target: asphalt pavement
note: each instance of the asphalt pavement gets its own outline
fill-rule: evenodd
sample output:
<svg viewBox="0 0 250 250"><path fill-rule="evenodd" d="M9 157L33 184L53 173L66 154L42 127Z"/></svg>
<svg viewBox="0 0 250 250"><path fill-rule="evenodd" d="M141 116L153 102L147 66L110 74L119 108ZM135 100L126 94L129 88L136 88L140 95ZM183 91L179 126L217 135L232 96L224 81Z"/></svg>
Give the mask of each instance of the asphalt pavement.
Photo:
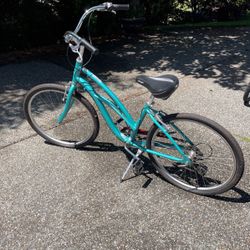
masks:
<svg viewBox="0 0 250 250"><path fill-rule="evenodd" d="M82 150L67 149L46 144L43 139L35 134L24 119L22 111L23 96L29 88L40 83L55 82L62 84L70 80L71 74L60 56L14 64L5 65L0 68L0 191L0 249L168 249L249 249L250 243L250 129L250 109L244 106L242 99L244 89L250 82L249 47L250 29L241 29L211 30L191 32L183 31L136 37L129 37L124 41L112 41L102 45L103 53L93 61L90 66L117 93L134 116L138 117L138 110L149 97L148 91L134 82L136 74L159 75L171 72L180 77L180 86L167 101L157 100L155 106L169 113L178 112L190 112L206 116L218 122L230 131L238 141L243 151L245 159L245 173L241 181L233 190L215 197L205 197L192 194L173 186L154 174L135 177L120 184L120 178L129 161L122 144L112 134L99 114L101 129L94 145Z"/></svg>

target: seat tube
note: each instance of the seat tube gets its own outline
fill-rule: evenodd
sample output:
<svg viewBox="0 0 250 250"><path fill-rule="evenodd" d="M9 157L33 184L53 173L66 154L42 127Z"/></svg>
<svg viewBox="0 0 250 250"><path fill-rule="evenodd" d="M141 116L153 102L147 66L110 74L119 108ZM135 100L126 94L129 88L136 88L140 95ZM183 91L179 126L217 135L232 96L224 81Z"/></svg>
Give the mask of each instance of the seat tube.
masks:
<svg viewBox="0 0 250 250"><path fill-rule="evenodd" d="M135 129L133 131L131 135L131 140L133 141L135 138L137 134L138 130L146 116L148 112L148 109L153 105L154 101L154 97L155 96L151 95L149 101L146 103L145 103L140 115L140 116L137 122L136 123Z"/></svg>
<svg viewBox="0 0 250 250"><path fill-rule="evenodd" d="M140 116L136 123L135 127L132 132L131 135L131 140L132 142L135 138L137 134L139 128L145 118L145 117L147 113L147 111L148 105L146 104L143 108L141 112Z"/></svg>

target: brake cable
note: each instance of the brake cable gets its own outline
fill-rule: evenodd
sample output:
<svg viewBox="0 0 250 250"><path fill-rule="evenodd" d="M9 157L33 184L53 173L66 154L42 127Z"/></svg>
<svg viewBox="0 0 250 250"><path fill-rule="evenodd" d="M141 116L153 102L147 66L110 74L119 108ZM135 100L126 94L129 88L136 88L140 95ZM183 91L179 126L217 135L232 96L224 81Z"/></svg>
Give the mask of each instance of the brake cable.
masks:
<svg viewBox="0 0 250 250"><path fill-rule="evenodd" d="M95 12L92 12L89 16L87 25L88 39L91 45L92 45L92 41L90 31L90 23L92 16L92 14ZM83 64L83 68L84 67L89 64L92 59L93 55L91 52L89 59L85 62L87 63Z"/></svg>
<svg viewBox="0 0 250 250"><path fill-rule="evenodd" d="M90 23L92 16L92 14L95 12L93 12L89 15L88 19L87 26L88 39L91 45L92 45L92 41L90 31ZM70 62L69 53L69 46L67 47L66 56L67 60L70 66L73 68L75 67L71 61ZM84 63L82 67L84 67L89 64L92 59L93 55L92 52L88 60Z"/></svg>

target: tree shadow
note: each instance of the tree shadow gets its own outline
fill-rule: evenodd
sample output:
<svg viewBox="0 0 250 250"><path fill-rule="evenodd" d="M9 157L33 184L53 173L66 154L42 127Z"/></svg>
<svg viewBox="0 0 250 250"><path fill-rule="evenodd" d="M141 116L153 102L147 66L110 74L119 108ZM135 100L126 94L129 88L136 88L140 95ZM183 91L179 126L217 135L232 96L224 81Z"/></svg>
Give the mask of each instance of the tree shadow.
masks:
<svg viewBox="0 0 250 250"><path fill-rule="evenodd" d="M69 79L70 79L71 73L62 68L52 64L48 64L42 61L37 60L20 64L13 64L7 65L0 67L0 110L0 130L6 128L16 129L22 124L24 119L23 110L23 102L24 96L29 89L36 85L43 83L61 83Z"/></svg>
<svg viewBox="0 0 250 250"><path fill-rule="evenodd" d="M113 50L106 59L102 57L103 69L109 71L111 67L113 71L122 72L129 72L135 70L141 73L151 70L162 72L174 71L186 76L188 75L197 78L212 78L216 84L226 88L237 90L243 90L248 83L246 81L250 71L250 28L235 28L233 29L213 29L174 31L162 34L152 35L143 35L127 38L126 42L123 41L113 42L113 47L118 48ZM110 43L103 46L106 50Z"/></svg>
<svg viewBox="0 0 250 250"><path fill-rule="evenodd" d="M203 29L171 31L160 34L142 34L133 36L129 34L118 39L105 42L98 46L101 52L88 66L88 67L107 83L116 82L115 88L120 89L132 88L136 74L143 74L148 71L158 72L158 74L164 74L173 71L184 76L189 75L196 79L201 78L208 78L213 79L213 82L225 88L237 90L244 90L248 84L250 68L250 28L229 28L225 29ZM44 57L40 57L43 61L36 60L31 62L19 64L11 64L0 67L0 130L6 128L16 129L23 123L22 104L24 96L28 89L41 83L64 83L71 80L72 72L72 68L68 66L64 54L54 56L50 55ZM43 62L45 60L53 63ZM124 78L128 83L124 83Z"/></svg>

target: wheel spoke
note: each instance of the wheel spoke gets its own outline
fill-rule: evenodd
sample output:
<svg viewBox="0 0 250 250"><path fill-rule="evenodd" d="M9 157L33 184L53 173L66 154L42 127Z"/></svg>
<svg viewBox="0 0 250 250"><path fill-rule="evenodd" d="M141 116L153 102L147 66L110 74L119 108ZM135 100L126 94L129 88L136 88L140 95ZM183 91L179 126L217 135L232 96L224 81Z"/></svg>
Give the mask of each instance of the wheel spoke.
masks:
<svg viewBox="0 0 250 250"><path fill-rule="evenodd" d="M92 105L84 98L72 96L72 101L74 101L74 105L72 105L69 111L61 124L57 124L57 119L64 107L62 100L65 90L62 86L53 84L43 84L45 85L40 85L31 90L25 100L25 112L29 122L37 133L43 137L48 141L55 144L68 147L75 147L77 142L80 145L88 144L93 141L97 136L99 129L99 123L97 115Z"/></svg>
<svg viewBox="0 0 250 250"><path fill-rule="evenodd" d="M191 192L202 194L215 194L221 192L221 190L226 191L238 182L241 175L238 173L238 179L232 181L233 177L239 171L243 172L243 168L239 169L239 165L237 165L236 159L240 157L238 153L231 145L235 143L227 133L224 133L223 128L214 126L214 124L210 125L210 121L195 115L190 115L190 119L186 114L183 119L181 113L179 115L166 123L174 123L184 137L188 138L192 141L192 145L188 144L184 139L179 137L176 132L172 138L179 144L183 151L191 160L191 164L187 165L182 165L174 163L167 159L156 155L150 155L156 164L159 171L167 180L174 184ZM149 139L148 143L152 149L165 154L174 155L178 153L177 149L171 144L167 138L156 136L162 133L156 125L154 130L150 129ZM168 166L172 164L172 166L165 168L162 166ZM204 123L202 119L206 120Z"/></svg>

